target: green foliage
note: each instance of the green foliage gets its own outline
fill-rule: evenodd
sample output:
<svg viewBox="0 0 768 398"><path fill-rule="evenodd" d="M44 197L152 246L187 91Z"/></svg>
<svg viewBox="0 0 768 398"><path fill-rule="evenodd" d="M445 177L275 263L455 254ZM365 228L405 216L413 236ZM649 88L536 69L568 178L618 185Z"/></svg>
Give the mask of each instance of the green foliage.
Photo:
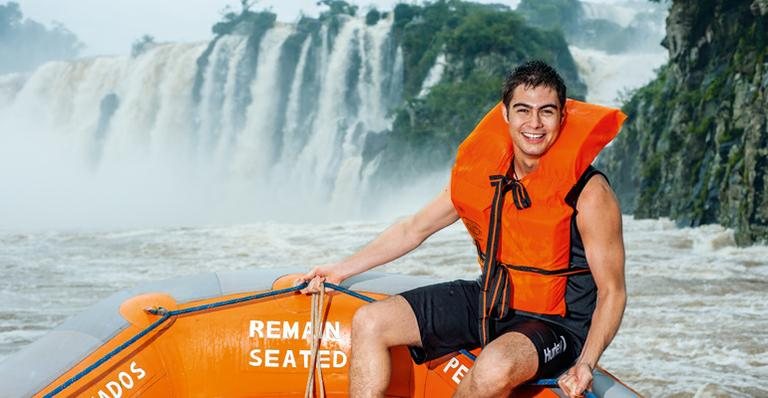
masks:
<svg viewBox="0 0 768 398"><path fill-rule="evenodd" d="M246 49L251 53L249 57L244 58L244 62L252 62L258 58L259 43L264 34L275 25L276 15L268 10L256 11L251 11L252 1L248 0L241 0L241 12L233 12L228 7L223 10L223 20L215 24L211 29L215 36L206 49L197 59L197 68L192 90L192 95L195 102L199 102L204 80L203 72L207 69L211 54L217 43L224 35L235 34L248 36ZM237 77L249 82L255 72L255 65L243 69L246 71ZM302 32L311 29L312 23L308 24L304 18L298 22L298 30ZM250 94L246 89L241 96L242 103L248 103L250 99Z"/></svg>
<svg viewBox="0 0 768 398"><path fill-rule="evenodd" d="M635 203L635 217L672 217L680 225L693 226L716 222L735 229L736 242L741 245L768 239L765 211L768 206L768 195L765 183L768 179L768 138L766 134L764 62L768 47L768 38L765 34L765 19L752 13L747 2L728 2L724 0L709 0L693 4L673 3L671 14L677 16L668 29L684 39L679 43L678 56L673 56L669 64L659 71L657 79L637 91L623 108L630 118L622 133L607 151L601 164L608 173L622 177L613 179L618 196Z"/></svg>
<svg viewBox="0 0 768 398"><path fill-rule="evenodd" d="M454 149L474 127L480 119L493 105L499 101L499 91L503 78L499 76L493 76L482 73L472 74L469 79L459 82L443 82L432 87L428 95L424 98L413 99L403 108L399 112L396 119L394 130L401 140L405 142L429 145L439 145Z"/></svg>
<svg viewBox="0 0 768 398"><path fill-rule="evenodd" d="M341 0L321 0L316 4L325 6L329 9L321 13L320 18L322 20L331 17L340 15L344 15L355 16L358 9L358 6L350 4L345 1Z"/></svg>
<svg viewBox="0 0 768 398"><path fill-rule="evenodd" d="M23 14L18 3L9 1L6 5L0 5L0 74L5 73L30 70L45 62L53 60L70 59L76 57L84 46L75 35L62 25L55 23L50 29L32 19L23 19Z"/></svg>
<svg viewBox="0 0 768 398"><path fill-rule="evenodd" d="M234 33L236 29L241 33L246 34L261 34L272 28L276 20L276 14L266 10L262 11L254 12L246 8L239 13L232 12L228 12L223 16L224 20L215 24L212 28L212 32L218 36Z"/></svg>
<svg viewBox="0 0 768 398"><path fill-rule="evenodd" d="M401 29L411 21L417 14L419 8L418 6L404 3L399 3L393 8L394 22L396 29Z"/></svg>
<svg viewBox="0 0 768 398"><path fill-rule="evenodd" d="M405 93L411 97L419 92L423 81L438 55L443 52L459 62L459 76L450 76L457 79L466 78L477 67L476 63L495 54L500 62L492 62L496 67L485 72L504 73L525 59L538 58L552 63L562 71L575 97L583 97L585 88L578 78L575 65L562 34L555 32L545 32L527 25L520 15L504 6L479 4L453 0L442 0L420 6L400 4L395 7L394 31L404 51L405 63Z"/></svg>
<svg viewBox="0 0 768 398"><path fill-rule="evenodd" d="M132 45L131 52L131 57L136 57L142 54L153 47L157 44L154 37L150 35L146 34L141 37L141 38L136 40Z"/></svg>
<svg viewBox="0 0 768 398"><path fill-rule="evenodd" d="M577 25L583 13L579 0L522 0L517 9L518 12L525 17L528 22L533 26L545 29L559 29L566 30Z"/></svg>
<svg viewBox="0 0 768 398"><path fill-rule="evenodd" d="M525 38L521 31L526 30L520 17L513 12L503 13L491 12L483 10L467 15L459 26L455 28L447 38L446 51L466 59L471 59L482 54L493 53L505 53L514 52L524 45Z"/></svg>
<svg viewBox="0 0 768 398"><path fill-rule="evenodd" d="M402 169L404 164L419 170L446 166L453 156L455 149L491 107L499 101L502 83L508 72L521 62L532 59L542 59L554 65L563 75L573 96L583 96L585 88L578 78L575 65L562 34L558 31L545 31L528 25L520 15L505 6L480 4L454 0L441 0L419 6L411 4L398 4L394 10L394 33L403 50L405 81L405 105L397 109L389 146L379 170ZM440 83L432 87L424 97L418 97L427 74L440 54L444 54L448 61Z"/></svg>
<svg viewBox="0 0 768 398"><path fill-rule="evenodd" d="M702 100L705 102L717 101L718 97L722 91L726 83L728 75L724 73L715 76L715 77L711 82L705 89Z"/></svg>
<svg viewBox="0 0 768 398"><path fill-rule="evenodd" d="M381 13L377 10L375 9L376 8L369 10L367 14L366 15L366 23L369 27L370 26L376 25L381 17Z"/></svg>

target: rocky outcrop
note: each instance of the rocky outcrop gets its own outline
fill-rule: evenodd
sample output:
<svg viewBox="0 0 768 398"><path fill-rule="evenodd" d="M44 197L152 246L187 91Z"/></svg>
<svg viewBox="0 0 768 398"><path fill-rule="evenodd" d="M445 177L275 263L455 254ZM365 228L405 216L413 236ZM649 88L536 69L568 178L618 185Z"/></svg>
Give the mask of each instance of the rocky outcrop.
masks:
<svg viewBox="0 0 768 398"><path fill-rule="evenodd" d="M768 0L674 0L667 21L667 35L663 43L669 51L670 62L660 70L657 79L635 93L623 108L630 118L623 132L600 161L600 166L609 172L625 211L632 212L636 218L671 217L683 226L718 223L735 229L737 242L742 245L768 240L768 86Z"/></svg>

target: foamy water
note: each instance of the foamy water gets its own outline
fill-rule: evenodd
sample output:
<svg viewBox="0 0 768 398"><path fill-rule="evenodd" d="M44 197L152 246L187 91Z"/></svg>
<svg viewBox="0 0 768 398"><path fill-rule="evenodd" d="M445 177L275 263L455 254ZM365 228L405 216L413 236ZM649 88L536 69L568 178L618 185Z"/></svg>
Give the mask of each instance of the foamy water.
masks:
<svg viewBox="0 0 768 398"><path fill-rule="evenodd" d="M730 231L715 226L679 230L668 220L625 220L629 301L621 331L601 360L601 364L646 396L705 397L728 396L739 397L768 396L768 306L764 297L768 287L768 247L736 248ZM6 357L74 314L115 291L148 281L206 272L296 265L305 267L342 258L372 238L387 225L380 223L356 223L309 225L263 223L238 226L151 229L122 231L21 233L0 233L0 269L5 277L0 280L0 358ZM474 279L478 272L473 249L462 227L457 224L435 235L417 251L381 269L388 272Z"/></svg>
<svg viewBox="0 0 768 398"><path fill-rule="evenodd" d="M649 52L635 52L619 54L609 54L600 50L580 48L572 45L568 47L573 56L579 71L580 76L583 76L588 88L586 101L612 106L620 106L629 96L631 92L655 79L657 70L667 62L668 56L666 51L660 47L661 51Z"/></svg>

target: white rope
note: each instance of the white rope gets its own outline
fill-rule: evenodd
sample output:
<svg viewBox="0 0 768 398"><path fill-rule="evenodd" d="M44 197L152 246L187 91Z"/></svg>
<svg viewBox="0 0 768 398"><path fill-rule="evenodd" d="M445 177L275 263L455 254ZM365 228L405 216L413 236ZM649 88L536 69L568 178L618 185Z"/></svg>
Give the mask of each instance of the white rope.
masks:
<svg viewBox="0 0 768 398"><path fill-rule="evenodd" d="M315 386L316 382L315 373L317 373L317 380L319 388L319 398L325 398L324 386L322 372L319 366L317 366L317 355L321 342L323 331L323 319L322 312L324 305L324 284L320 283L319 293L312 293L311 302L311 313L310 318L312 332L311 351L311 357L307 383L305 391L305 398L313 398L315 395Z"/></svg>

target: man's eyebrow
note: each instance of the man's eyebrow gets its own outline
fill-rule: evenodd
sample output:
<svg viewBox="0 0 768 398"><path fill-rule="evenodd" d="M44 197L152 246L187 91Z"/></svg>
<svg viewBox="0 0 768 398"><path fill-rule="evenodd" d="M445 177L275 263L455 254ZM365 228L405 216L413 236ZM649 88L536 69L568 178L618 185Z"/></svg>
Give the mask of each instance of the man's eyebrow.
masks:
<svg viewBox="0 0 768 398"><path fill-rule="evenodd" d="M512 108L521 107L531 109L535 108L531 105L526 103L516 103L512 104ZM553 103L549 103L541 106L537 109L541 109L552 108L559 109L557 105Z"/></svg>

